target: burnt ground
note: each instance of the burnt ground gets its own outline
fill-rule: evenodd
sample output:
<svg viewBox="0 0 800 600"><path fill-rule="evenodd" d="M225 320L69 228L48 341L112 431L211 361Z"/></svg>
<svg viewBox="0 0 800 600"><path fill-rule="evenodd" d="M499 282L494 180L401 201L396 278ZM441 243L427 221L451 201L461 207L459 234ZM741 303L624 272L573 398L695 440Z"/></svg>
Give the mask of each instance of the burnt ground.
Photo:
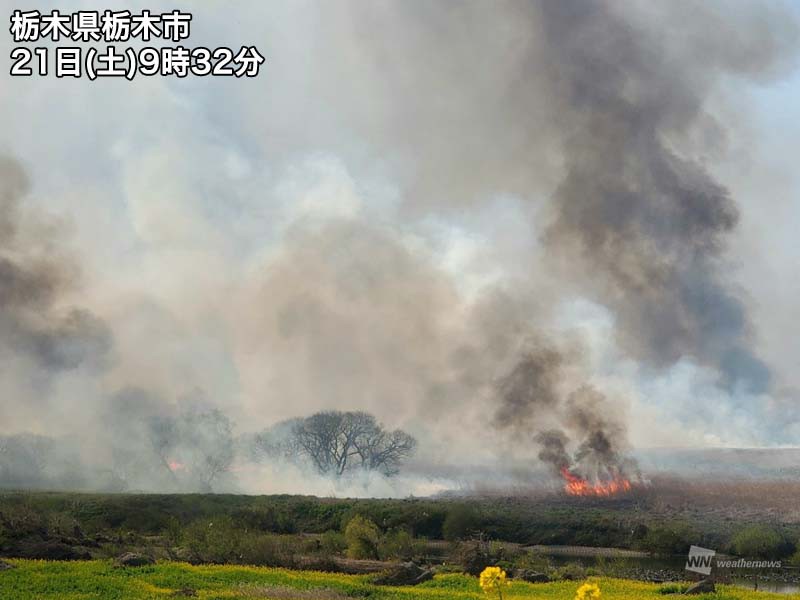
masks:
<svg viewBox="0 0 800 600"><path fill-rule="evenodd" d="M649 479L647 483L636 485L632 491L612 497L575 497L560 493L547 492L540 490L521 491L510 496L500 491L483 492L475 497L489 501L501 501L510 506L568 507L577 510L599 510L622 514L639 513L650 519L680 519L703 518L722 521L740 521L746 523L769 523L800 524L800 478L794 479L773 480L734 478L724 480L709 478L698 479L667 475L659 475Z"/></svg>

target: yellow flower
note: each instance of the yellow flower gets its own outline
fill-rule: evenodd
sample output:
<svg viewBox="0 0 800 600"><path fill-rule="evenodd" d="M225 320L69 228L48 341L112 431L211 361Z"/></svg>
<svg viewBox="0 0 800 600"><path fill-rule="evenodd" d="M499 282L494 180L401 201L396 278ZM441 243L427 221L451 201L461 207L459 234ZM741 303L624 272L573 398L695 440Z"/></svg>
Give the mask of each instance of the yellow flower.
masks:
<svg viewBox="0 0 800 600"><path fill-rule="evenodd" d="M496 592L501 600L502 600L502 587L508 585L506 578L506 572L498 566L489 566L491 567L486 567L480 575L479 582L480 586L487 595L490 595Z"/></svg>
<svg viewBox="0 0 800 600"><path fill-rule="evenodd" d="M595 584L587 583L578 588L576 593L575 600L596 600L600 598L601 594L599 587Z"/></svg>

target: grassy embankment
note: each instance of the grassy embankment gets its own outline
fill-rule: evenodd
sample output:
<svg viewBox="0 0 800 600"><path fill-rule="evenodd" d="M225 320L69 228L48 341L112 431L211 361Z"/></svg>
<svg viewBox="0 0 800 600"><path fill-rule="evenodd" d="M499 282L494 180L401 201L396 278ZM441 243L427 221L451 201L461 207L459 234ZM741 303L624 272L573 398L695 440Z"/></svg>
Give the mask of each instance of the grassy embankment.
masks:
<svg viewBox="0 0 800 600"><path fill-rule="evenodd" d="M278 600L343 600L363 598L374 600L419 600L423 599L448 600L482 600L487 598L479 589L476 578L457 574L437 575L435 579L415 587L382 587L371 584L369 577L267 568L235 566L192 566L181 563L162 563L152 566L136 568L116 568L110 561L56 562L12 560L16 568L0 572L0 600L149 600L188 597L204 599L259 598ZM572 600L581 582L562 581L542 584L514 582L506 589L503 596L505 600L522 599ZM592 579L601 588L603 600L630 600L665 598L659 585L605 578ZM717 594L694 597L721 600L797 600L800 595L777 595L751 591L720 585Z"/></svg>

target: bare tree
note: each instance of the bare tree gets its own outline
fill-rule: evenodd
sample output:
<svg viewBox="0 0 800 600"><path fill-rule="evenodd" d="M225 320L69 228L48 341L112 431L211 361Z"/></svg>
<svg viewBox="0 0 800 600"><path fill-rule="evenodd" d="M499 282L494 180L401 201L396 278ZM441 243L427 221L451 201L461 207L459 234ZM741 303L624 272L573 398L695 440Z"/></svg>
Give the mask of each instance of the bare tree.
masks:
<svg viewBox="0 0 800 600"><path fill-rule="evenodd" d="M256 444L263 455L309 461L318 472L338 477L358 469L378 471L390 476L397 473L403 461L411 455L416 447L416 439L401 430L386 431L373 415L363 412L324 411L307 417L283 422L256 437Z"/></svg>
<svg viewBox="0 0 800 600"><path fill-rule="evenodd" d="M396 475L403 461L410 457L416 449L416 439L402 430L388 432L380 430L376 435L359 438L357 448L362 461L362 467L371 470L378 470L389 476Z"/></svg>
<svg viewBox="0 0 800 600"><path fill-rule="evenodd" d="M220 410L211 410L206 412L189 411L180 415L174 422L173 429L175 436L174 443L169 450L172 454L170 468L187 478L204 490L210 490L214 481L229 470L234 458L234 442L231 422Z"/></svg>
<svg viewBox="0 0 800 600"><path fill-rule="evenodd" d="M170 473L173 478L184 485L205 490L212 490L212 484L223 474L229 471L234 458L234 440L231 421L220 410L211 410L206 412L190 411L174 417L154 417L149 420L149 432L150 444L158 460L160 466Z"/></svg>
<svg viewBox="0 0 800 600"><path fill-rule="evenodd" d="M170 466L170 459L169 455L176 444L177 432L176 420L172 418L161 416L155 416L148 419L148 435L150 446L162 469L172 480L176 480L175 474L173 470Z"/></svg>

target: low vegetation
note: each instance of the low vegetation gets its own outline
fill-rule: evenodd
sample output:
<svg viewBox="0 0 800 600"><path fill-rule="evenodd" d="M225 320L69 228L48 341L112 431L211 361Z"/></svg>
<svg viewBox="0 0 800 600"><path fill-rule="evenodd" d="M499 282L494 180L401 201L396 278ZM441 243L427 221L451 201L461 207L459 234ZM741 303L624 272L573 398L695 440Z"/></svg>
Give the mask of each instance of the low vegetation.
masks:
<svg viewBox="0 0 800 600"><path fill-rule="evenodd" d="M470 573L503 560L511 567L528 555L519 548L536 544L605 547L641 550L661 555L682 555L692 543L743 557L791 560L800 539L800 526L797 522L738 525L736 521L712 512L676 515L669 519L648 510L647 502L637 498L594 503L572 502L562 498L445 500L419 499L393 500L324 499L294 496L178 495L111 495L55 493L0 493L0 556L57 559L108 558L125 551L145 552L158 558L201 563L226 563L294 567L308 559L328 557L381 560L416 560L457 563Z"/></svg>
<svg viewBox="0 0 800 600"><path fill-rule="evenodd" d="M379 555L378 548L381 535L380 531L376 525L371 521L359 515L355 515L346 525L344 534L347 547L347 556L354 559L378 559Z"/></svg>
<svg viewBox="0 0 800 600"><path fill-rule="evenodd" d="M178 563L164 563L136 568L118 568L108 561L69 562L11 561L15 568L0 571L0 597L17 600L163 600L171 598L196 598L204 600L217 600L241 598L266 598L281 600L342 600L364 598L372 600L486 600L477 578L460 574L442 574L427 582L413 587L387 587L373 584L370 576L357 576L327 573L241 566L194 566ZM572 600L586 582L565 581L537 584L513 581L503 589L503 600L521 599ZM604 600L635 600L662 598L663 589L659 585L607 578L595 578L589 583L600 588ZM719 586L719 593L696 598L723 600L787 600L786 596L749 591L729 586Z"/></svg>
<svg viewBox="0 0 800 600"><path fill-rule="evenodd" d="M751 525L740 530L733 536L731 547L736 555L762 559L776 559L784 557L791 553L792 548L782 537L779 532L772 528L756 525Z"/></svg>

